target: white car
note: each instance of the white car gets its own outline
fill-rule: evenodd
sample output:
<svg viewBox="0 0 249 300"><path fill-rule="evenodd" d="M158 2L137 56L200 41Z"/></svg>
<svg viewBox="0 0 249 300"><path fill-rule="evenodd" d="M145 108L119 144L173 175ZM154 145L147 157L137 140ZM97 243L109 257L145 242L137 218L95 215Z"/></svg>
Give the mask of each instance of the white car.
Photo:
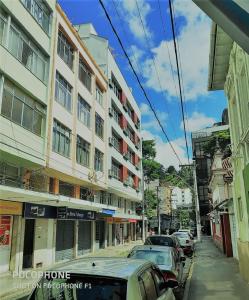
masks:
<svg viewBox="0 0 249 300"><path fill-rule="evenodd" d="M189 237L193 238L193 234L192 234L190 229L179 229L178 232L186 232L191 236Z"/></svg>
<svg viewBox="0 0 249 300"><path fill-rule="evenodd" d="M75 260L63 266L54 269L50 271L53 276L44 276L40 281L28 299L31 300L42 300L55 299L66 300L70 299L75 300L94 300L98 299L105 300L109 299L122 300L141 300L145 299L154 300L176 300L171 288L177 287L177 281L169 280L165 280L162 273L156 265L148 261L137 259L113 258L100 257L98 258L93 257L91 258L84 258ZM59 278L59 275L65 273L67 278ZM58 273L58 278L53 275Z"/></svg>

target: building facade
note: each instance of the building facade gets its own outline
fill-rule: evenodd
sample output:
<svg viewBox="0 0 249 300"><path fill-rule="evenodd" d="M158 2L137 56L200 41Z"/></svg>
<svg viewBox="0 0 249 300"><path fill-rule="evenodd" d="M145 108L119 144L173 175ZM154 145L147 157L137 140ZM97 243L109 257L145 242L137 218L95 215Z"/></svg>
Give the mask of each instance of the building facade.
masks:
<svg viewBox="0 0 249 300"><path fill-rule="evenodd" d="M109 147L107 156L108 176L109 178L107 195L113 202L117 203L118 208L115 213L115 217L109 222L118 222L118 223L109 224L109 244L112 243L111 238L114 225L118 236L126 236L129 230L133 236L136 232L141 235L141 223L136 225L134 217L137 205L141 205L142 197L141 183L142 177L141 162L142 152L140 126L141 114L130 88L128 86L112 54L107 40L99 36L91 24L82 24L75 27L77 31L98 64L108 78L109 86L107 92L108 115L107 120L107 134ZM123 224L119 222L114 218L122 218L127 221Z"/></svg>
<svg viewBox="0 0 249 300"><path fill-rule="evenodd" d="M212 30L212 35L210 49L211 57L210 55L209 78L209 90L215 90L224 89L228 99L228 107L232 147L232 152L233 180L232 184L233 192L233 201L238 227L237 237L238 251L238 256L241 274L249 282L249 272L248 268L249 254L249 116L249 107L248 103L249 95L249 55L234 42L231 39L219 26L213 23ZM223 57L222 61L217 57Z"/></svg>
<svg viewBox="0 0 249 300"><path fill-rule="evenodd" d="M131 159L127 154L128 144L132 137L126 133L128 125L124 116L120 117L121 130L113 126L122 136L120 143L120 170L118 183L111 183L115 176L110 155L115 147L111 134L109 93L114 93L109 86L109 78L98 65L61 8L55 1L20 0L22 1L1 1L0 20L0 108L1 114L0 145L1 163L0 182L1 187L0 206L0 228L1 242L0 246L1 262L0 268L2 273L27 269L46 268L54 264L82 256L89 252L136 238L141 217L136 215L136 203L142 199L139 183L141 175L136 167L138 158L140 133L134 134L134 140L130 147L138 154ZM140 115L134 99L126 90L130 105L134 106L131 128L137 128L137 119ZM122 115L128 114L121 103ZM125 98L123 90L121 97Z"/></svg>
<svg viewBox="0 0 249 300"><path fill-rule="evenodd" d="M206 155L204 151L204 146L209 140L212 136L214 134L228 129L228 125L225 124L225 119L222 122L215 124L211 127L199 130L192 133L192 142L193 156L195 160L196 164L196 173L198 194L200 211L201 223L202 226L205 226L205 228L210 234L210 229L209 216L210 208L209 189L208 187L211 174L211 167L212 159L210 155Z"/></svg>

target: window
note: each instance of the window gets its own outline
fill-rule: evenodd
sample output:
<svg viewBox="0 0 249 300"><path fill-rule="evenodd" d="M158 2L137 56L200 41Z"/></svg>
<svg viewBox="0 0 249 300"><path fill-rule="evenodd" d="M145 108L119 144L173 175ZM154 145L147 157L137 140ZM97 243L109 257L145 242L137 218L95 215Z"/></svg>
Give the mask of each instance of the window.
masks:
<svg viewBox="0 0 249 300"><path fill-rule="evenodd" d="M122 91L120 87L119 86L119 85L114 77L112 77L112 80L113 90L115 94L119 100L121 99L121 95Z"/></svg>
<svg viewBox="0 0 249 300"><path fill-rule="evenodd" d="M122 198L120 196L118 199L118 208L121 208L122 206Z"/></svg>
<svg viewBox="0 0 249 300"><path fill-rule="evenodd" d="M104 132L104 121L96 112L95 115L95 131L96 135L100 137L101 138L103 138Z"/></svg>
<svg viewBox="0 0 249 300"><path fill-rule="evenodd" d="M100 203L102 204L106 204L106 193L103 191L101 191L100 194Z"/></svg>
<svg viewBox="0 0 249 300"><path fill-rule="evenodd" d="M239 218L241 222L243 219L243 206L242 201L240 196L238 199L238 206Z"/></svg>
<svg viewBox="0 0 249 300"><path fill-rule="evenodd" d="M128 173L127 182L128 186L133 187L134 183L133 178L133 174L132 173L128 171Z"/></svg>
<svg viewBox="0 0 249 300"><path fill-rule="evenodd" d="M134 133L132 129L128 126L127 129L128 136L131 141L134 142Z"/></svg>
<svg viewBox="0 0 249 300"><path fill-rule="evenodd" d="M127 154L128 158L128 161L132 163L133 165L133 153L131 149L129 147L128 150Z"/></svg>
<svg viewBox="0 0 249 300"><path fill-rule="evenodd" d="M90 143L87 142L79 136L77 134L77 140L76 155L76 159L77 163L78 163L84 166L89 167L90 155Z"/></svg>
<svg viewBox="0 0 249 300"><path fill-rule="evenodd" d="M113 196L110 192L109 194L108 199L108 205L113 205Z"/></svg>
<svg viewBox="0 0 249 300"><path fill-rule="evenodd" d="M47 34L49 34L50 16L50 12L49 10L43 1L33 0L21 0L24 5L31 14L35 19L37 22L43 29Z"/></svg>
<svg viewBox="0 0 249 300"><path fill-rule="evenodd" d="M133 111L133 110L127 101L127 112L131 119L132 119Z"/></svg>
<svg viewBox="0 0 249 300"><path fill-rule="evenodd" d="M5 41L6 32L7 24L6 20L0 13L0 44L3 44Z"/></svg>
<svg viewBox="0 0 249 300"><path fill-rule="evenodd" d="M117 124L120 124L120 117L121 115L114 105L112 106L113 110L113 117Z"/></svg>
<svg viewBox="0 0 249 300"><path fill-rule="evenodd" d="M15 86L6 79L4 84L1 114L7 118L23 127L28 130L42 137L44 122L45 124L45 106L42 105L28 96Z"/></svg>
<svg viewBox="0 0 249 300"><path fill-rule="evenodd" d="M92 75L90 71L86 65L81 58L79 61L79 79L90 92L91 92L92 80Z"/></svg>
<svg viewBox="0 0 249 300"><path fill-rule="evenodd" d="M66 127L60 123L58 121L54 120L53 133L53 151L54 151L64 156L68 157L70 156L70 152L71 134L71 130Z"/></svg>
<svg viewBox="0 0 249 300"><path fill-rule="evenodd" d="M73 197L74 191L74 186L68 183L61 181L59 181L59 194L70 197Z"/></svg>
<svg viewBox="0 0 249 300"><path fill-rule="evenodd" d="M128 200L124 199L124 213L128 212L127 211L127 201Z"/></svg>
<svg viewBox="0 0 249 300"><path fill-rule="evenodd" d="M59 30L58 35L57 53L62 59L70 68L71 69L73 68L74 50L64 34L63 34L61 30Z"/></svg>
<svg viewBox="0 0 249 300"><path fill-rule="evenodd" d="M78 96L78 119L85 125L89 128L90 128L90 118L91 108L89 104L79 95Z"/></svg>
<svg viewBox="0 0 249 300"><path fill-rule="evenodd" d="M46 82L47 79L48 59L28 37L15 26L11 23L9 34L8 45L8 49L12 54L14 56L28 69L43 82Z"/></svg>
<svg viewBox="0 0 249 300"><path fill-rule="evenodd" d="M114 130L112 133L112 137L113 147L118 151L120 151L120 140L119 136L115 133L114 134Z"/></svg>
<svg viewBox="0 0 249 300"><path fill-rule="evenodd" d="M103 172L103 162L104 154L102 152L95 148L95 156L94 165L95 171L99 171Z"/></svg>
<svg viewBox="0 0 249 300"><path fill-rule="evenodd" d="M66 108L70 113L72 109L71 106L71 101L72 103L71 94L72 88L66 80L57 72L56 73L56 80L55 93L55 97L56 101Z"/></svg>
<svg viewBox="0 0 249 300"><path fill-rule="evenodd" d="M152 276L151 271L152 270L148 269L141 275L140 280L142 283L139 284L141 285L143 283L143 284L147 298L148 299L152 300L156 300L157 298L157 293L154 281Z"/></svg>
<svg viewBox="0 0 249 300"><path fill-rule="evenodd" d="M112 163L112 168L111 166L112 172L112 176L117 179L120 180L120 164L113 160Z"/></svg>
<svg viewBox="0 0 249 300"><path fill-rule="evenodd" d="M80 187L80 199L89 201L94 202L94 195L91 191L90 189L82 187Z"/></svg>
<svg viewBox="0 0 249 300"><path fill-rule="evenodd" d="M20 173L20 168L19 168L16 166L3 163L1 163L0 168L0 183L5 185L12 186L20 186L21 182Z"/></svg>
<svg viewBox="0 0 249 300"><path fill-rule="evenodd" d="M96 100L102 107L103 105L103 94L100 88L96 85Z"/></svg>

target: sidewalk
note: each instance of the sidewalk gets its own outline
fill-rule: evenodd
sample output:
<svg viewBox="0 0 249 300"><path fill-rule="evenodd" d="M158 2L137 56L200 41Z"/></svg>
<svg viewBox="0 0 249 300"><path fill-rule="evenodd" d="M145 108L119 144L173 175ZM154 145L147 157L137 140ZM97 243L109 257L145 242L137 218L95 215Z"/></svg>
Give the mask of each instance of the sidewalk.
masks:
<svg viewBox="0 0 249 300"><path fill-rule="evenodd" d="M239 273L238 264L234 258L228 258L221 253L215 246L210 237L203 237L203 241L196 244L196 252L194 260L192 276L190 280L190 287L187 299L192 300L235 300L240 299L242 300L249 299L249 285L241 277Z"/></svg>
<svg viewBox="0 0 249 300"><path fill-rule="evenodd" d="M15 300L23 298L26 295L28 295L37 281L36 279L32 279L14 278L11 274L8 276L0 277L0 300ZM114 246L109 247L104 249L97 250L96 252L85 255L83 256L86 257L126 257L131 249L136 245L142 244L141 240L133 241L128 244L119 245L114 247ZM42 271L44 270L38 269L31 271ZM54 266L63 265L63 262Z"/></svg>

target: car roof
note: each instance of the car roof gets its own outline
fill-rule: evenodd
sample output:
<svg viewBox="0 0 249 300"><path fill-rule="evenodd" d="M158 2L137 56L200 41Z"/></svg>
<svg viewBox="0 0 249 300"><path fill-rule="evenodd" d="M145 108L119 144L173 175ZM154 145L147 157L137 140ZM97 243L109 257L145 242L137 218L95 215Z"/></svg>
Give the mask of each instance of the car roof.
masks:
<svg viewBox="0 0 249 300"><path fill-rule="evenodd" d="M54 268L49 271L59 271L68 272L76 274L92 275L96 275L108 277L113 277L123 279L128 279L132 274L136 273L143 268L151 266L151 263L146 260L136 259L120 258L98 257L90 257L84 258L74 260L69 263L65 264L62 266Z"/></svg>
<svg viewBox="0 0 249 300"><path fill-rule="evenodd" d="M149 251L151 250L155 251L168 252L172 252L173 248L174 247L168 247L156 245L137 245L139 246L135 246L131 251L131 252L135 250L145 250Z"/></svg>
<svg viewBox="0 0 249 300"><path fill-rule="evenodd" d="M148 237L147 236L147 240L148 238L161 237L165 237L172 238L172 236L168 235L152 235Z"/></svg>

